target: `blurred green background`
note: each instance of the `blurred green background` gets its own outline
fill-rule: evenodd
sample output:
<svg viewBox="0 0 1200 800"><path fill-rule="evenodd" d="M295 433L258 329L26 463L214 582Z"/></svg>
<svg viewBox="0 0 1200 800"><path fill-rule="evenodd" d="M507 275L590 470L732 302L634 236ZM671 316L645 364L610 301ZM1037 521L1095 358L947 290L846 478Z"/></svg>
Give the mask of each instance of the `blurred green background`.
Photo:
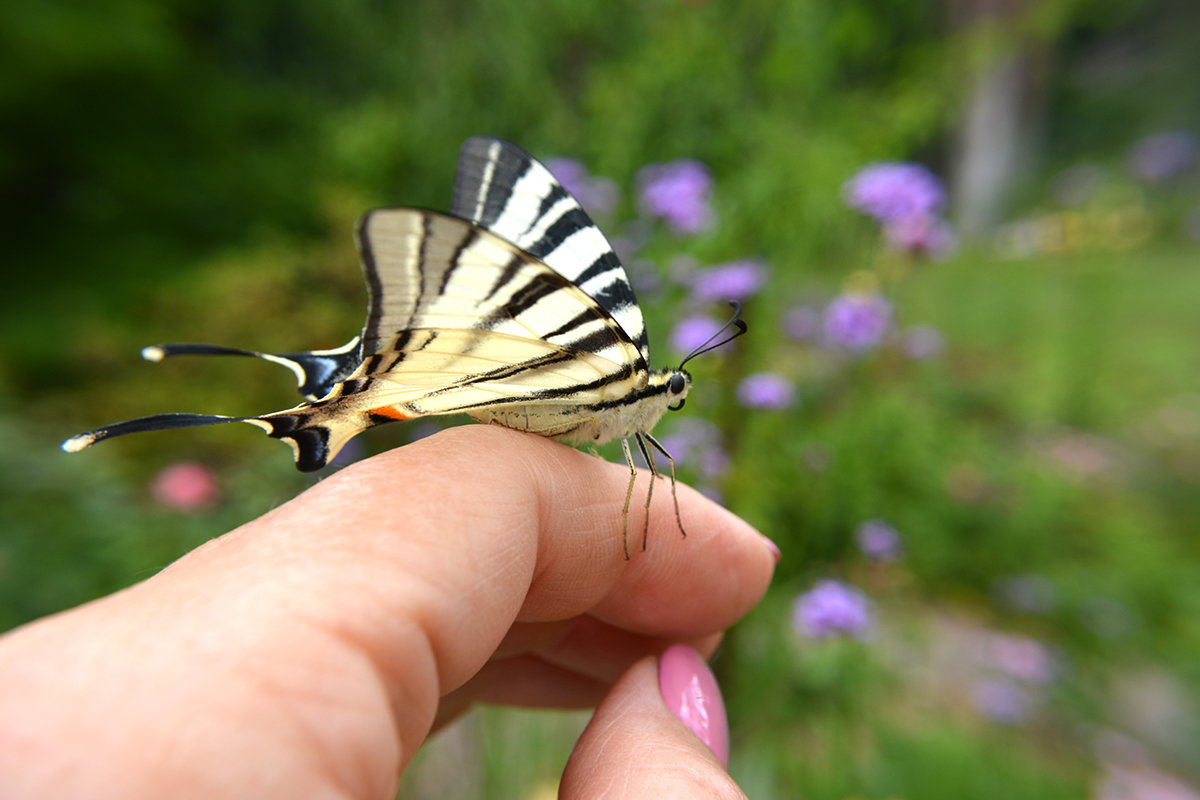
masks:
<svg viewBox="0 0 1200 800"><path fill-rule="evenodd" d="M634 238L656 367L679 360L668 343L675 323L698 310L686 289L688 269L749 257L762 261L769 286L745 300L751 332L732 351L691 362L698 382L685 412L655 431L665 438L691 417L715 422L723 469L681 461L681 477L702 483L779 544L784 556L768 599L731 633L716 663L733 723L733 774L754 798L1200 798L1200 183L1193 132L1200 129L1200 8L1186 0L680 2L229 2L225 0L12 0L0 5L0 182L6 218L0 385L0 628L8 628L143 579L185 551L285 500L308 485L282 446L241 426L128 437L68 458L56 448L65 437L103 423L166 410L251 415L295 404L291 375L248 359L141 362L138 348L161 341L206 341L278 352L340 345L360 328L365 300L350 231L359 213L382 204L449 208L457 146L477 132L509 137L540 157L570 156L621 188L620 203L597 220L610 235ZM401 796L549 796L585 715L482 709L439 737L407 774ZM939 261L890 250L876 225L845 205L843 184L877 160L922 162L945 179L958 248ZM683 237L639 219L635 177L646 164L696 158L712 171L715 227ZM798 307L819 315L830 299L862 285L881 288L893 308L889 334L861 353L837 352L786 327ZM871 624L857 636L810 637L793 624L793 600L832 577L870 597ZM747 374L781 375L797 392L785 408L743 411L736 389ZM864 551L855 534L867 520L886 520L900 542L885 558ZM404 443L415 431L392 425L362 436L367 453ZM1146 136L1175 132L1175 162L1154 162ZM193 494L172 494L163 471L183 464ZM937 345L915 354L905 336L919 325Z"/></svg>

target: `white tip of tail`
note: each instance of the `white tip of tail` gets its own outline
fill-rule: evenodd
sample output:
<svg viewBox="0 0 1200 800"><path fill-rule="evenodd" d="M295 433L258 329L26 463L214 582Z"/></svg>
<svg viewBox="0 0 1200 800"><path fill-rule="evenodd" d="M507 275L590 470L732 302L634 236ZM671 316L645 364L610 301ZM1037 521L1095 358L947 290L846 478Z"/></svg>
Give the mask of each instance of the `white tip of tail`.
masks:
<svg viewBox="0 0 1200 800"><path fill-rule="evenodd" d="M98 438L92 433L86 433L72 437L61 444L61 448L64 452L71 453L78 452L92 445Z"/></svg>
<svg viewBox="0 0 1200 800"><path fill-rule="evenodd" d="M146 346L141 351L141 355L143 359L153 362L158 362L164 359L166 354L163 348L159 346Z"/></svg>

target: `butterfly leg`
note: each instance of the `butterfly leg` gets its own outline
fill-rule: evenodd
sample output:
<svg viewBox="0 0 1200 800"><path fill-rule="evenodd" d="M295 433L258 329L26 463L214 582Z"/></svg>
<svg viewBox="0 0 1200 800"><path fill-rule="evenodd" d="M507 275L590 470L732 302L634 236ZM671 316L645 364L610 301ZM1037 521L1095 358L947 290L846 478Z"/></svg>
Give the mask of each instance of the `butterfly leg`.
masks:
<svg viewBox="0 0 1200 800"><path fill-rule="evenodd" d="M676 493L676 472L674 459L658 440L655 439L649 432L641 434L646 440L668 460L670 467L670 480L675 513L679 529L684 538L686 538L686 532L683 526Z"/></svg>
<svg viewBox="0 0 1200 800"><path fill-rule="evenodd" d="M654 462L652 453L647 447L643 434L639 432L634 435L635 440L642 455L647 464L651 474L651 479L649 485L645 507L643 538L642 550L645 551L647 545L650 508L654 485L654 478L659 476Z"/></svg>
<svg viewBox="0 0 1200 800"><path fill-rule="evenodd" d="M636 469L627 439L621 439L622 450L631 474L623 509L623 528L622 537L625 560L631 560L628 546L628 519L631 500L636 478Z"/></svg>

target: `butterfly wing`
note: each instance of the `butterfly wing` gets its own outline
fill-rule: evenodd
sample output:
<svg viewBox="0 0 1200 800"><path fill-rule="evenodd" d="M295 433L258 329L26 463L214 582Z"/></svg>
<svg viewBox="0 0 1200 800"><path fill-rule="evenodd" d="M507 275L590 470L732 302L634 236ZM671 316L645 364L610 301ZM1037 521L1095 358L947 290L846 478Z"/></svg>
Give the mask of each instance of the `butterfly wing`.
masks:
<svg viewBox="0 0 1200 800"><path fill-rule="evenodd" d="M521 148L509 142L491 137L473 137L464 144L459 159L452 213L491 231L541 260L596 300L636 344L644 363L649 359L645 324L627 275L608 242L583 209L548 170ZM436 290L444 264L426 263L427 273L393 270L386 278L378 273L377 266L364 248L363 269L369 293L368 315L362 334L341 347L325 350L276 354L205 344L163 344L145 348L142 355L152 362L179 355L231 355L255 357L285 366L296 375L300 393L308 400L318 400L353 373L363 360L387 344L394 332L403 329L416 313L418 300Z"/></svg>
<svg viewBox="0 0 1200 800"><path fill-rule="evenodd" d="M509 241L465 220L432 212L400 209L370 212L360 223L358 237L365 270L371 277L371 313L363 333L364 359L357 371L322 400L257 419L270 435L293 442L301 469L319 469L351 437L371 426L393 420L465 412L510 405L597 405L615 401L647 383L649 373L636 344L605 309L573 283Z"/></svg>
<svg viewBox="0 0 1200 800"><path fill-rule="evenodd" d="M364 359L355 372L321 399L284 411L245 419L191 414L157 415L102 428L71 439L63 448L76 451L101 439L130 432L240 421L254 424L293 446L298 467L307 472L324 466L349 439L368 428L388 421L517 405L597 405L618 400L646 384L650 375L636 345L605 309L573 283L514 244L470 222L452 216L410 209L372 211L360 222L358 238L366 273L371 276L371 313L363 335Z"/></svg>
<svg viewBox="0 0 1200 800"><path fill-rule="evenodd" d="M593 298L612 316L638 348L643 360L649 362L648 342L644 320L628 276L608 241L579 204L543 165L518 146L499 138L477 136L466 140L460 152L451 214L478 224L539 259Z"/></svg>

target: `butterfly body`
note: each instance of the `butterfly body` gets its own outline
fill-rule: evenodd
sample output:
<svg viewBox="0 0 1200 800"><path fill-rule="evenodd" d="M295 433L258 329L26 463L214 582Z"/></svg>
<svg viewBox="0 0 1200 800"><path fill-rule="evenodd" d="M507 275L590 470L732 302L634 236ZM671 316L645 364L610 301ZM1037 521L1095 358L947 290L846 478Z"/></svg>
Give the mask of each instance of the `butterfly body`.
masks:
<svg viewBox="0 0 1200 800"><path fill-rule="evenodd" d="M659 370L651 374L646 385L621 397L595 403L552 403L517 406L499 406L470 412L470 416L479 422L496 424L549 437L569 444L604 443L650 432L667 410L685 399L691 384L691 377L683 370Z"/></svg>

